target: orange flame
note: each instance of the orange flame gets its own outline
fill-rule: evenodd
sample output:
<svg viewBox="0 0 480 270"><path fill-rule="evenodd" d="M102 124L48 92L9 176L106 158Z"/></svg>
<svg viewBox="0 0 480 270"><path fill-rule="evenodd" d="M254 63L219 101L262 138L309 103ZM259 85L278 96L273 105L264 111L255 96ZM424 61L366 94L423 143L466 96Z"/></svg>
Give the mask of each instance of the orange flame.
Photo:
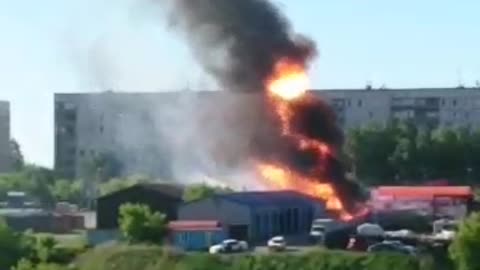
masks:
<svg viewBox="0 0 480 270"><path fill-rule="evenodd" d="M292 108L291 102L300 102L304 98L308 88L309 82L304 66L287 59L281 59L275 66L272 75L266 83L267 90L275 111L281 123L282 135L289 138L297 144L298 149L315 151L322 157L332 154L328 145L320 141L314 140L292 131L291 125L292 119L295 113ZM294 190L299 192L325 201L327 209L337 211L342 219L349 220L354 218L344 210L344 206L338 196L332 184L322 180L307 176L291 170L287 167L282 165L263 162L258 162L256 166L258 172L268 188L276 190ZM324 169L321 163L314 170L320 171Z"/></svg>
<svg viewBox="0 0 480 270"><path fill-rule="evenodd" d="M309 87L309 80L307 75L303 66L287 59L283 59L278 61L274 68L273 74L272 75L267 82L267 87L270 92L281 98L285 100L292 100L300 97L306 92Z"/></svg>

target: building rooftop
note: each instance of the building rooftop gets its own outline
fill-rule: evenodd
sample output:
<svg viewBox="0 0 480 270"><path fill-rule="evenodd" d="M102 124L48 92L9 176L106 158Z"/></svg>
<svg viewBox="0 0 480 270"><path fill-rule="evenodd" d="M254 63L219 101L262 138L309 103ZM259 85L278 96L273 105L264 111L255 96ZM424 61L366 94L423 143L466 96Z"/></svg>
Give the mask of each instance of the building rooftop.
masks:
<svg viewBox="0 0 480 270"><path fill-rule="evenodd" d="M168 195L171 197L181 199L183 196L183 187L179 185L174 184L160 183L150 183L148 184L139 184L126 188L100 197L97 199L103 199L123 193L130 192L135 190L146 191L151 191L158 192L163 194Z"/></svg>
<svg viewBox="0 0 480 270"><path fill-rule="evenodd" d="M293 204L310 204L314 201L317 201L317 199L310 197L294 191L253 191L251 192L237 192L226 194L216 195L214 198L228 200L240 204L259 207L270 206L286 205ZM321 202L319 199L318 201L320 204Z"/></svg>
<svg viewBox="0 0 480 270"><path fill-rule="evenodd" d="M220 222L212 220L212 221L189 220L183 220L181 221L175 221L169 222L168 226L170 230L179 231L214 231L221 230L221 226Z"/></svg>
<svg viewBox="0 0 480 270"><path fill-rule="evenodd" d="M63 96L62 95L68 96L79 95L77 96L90 95L102 95L106 96L111 95L129 95L133 96L138 95L178 95L179 93L195 95L203 95L225 93L223 94L234 93L238 94L241 93L247 94L251 93L254 94L259 92L238 92L215 90L194 90L190 91L180 90L172 90L170 91L162 91L152 92L142 91L138 92L132 91L111 91L95 92L73 93L55 93L55 95ZM395 91L464 91L480 91L480 87L421 87L417 88L343 88L321 89L310 89L310 91L315 92L329 92L333 91L346 92L364 92Z"/></svg>
<svg viewBox="0 0 480 270"><path fill-rule="evenodd" d="M385 197L399 198L422 199L432 199L436 197L458 197L473 198L473 191L471 187L467 186L382 186L374 190L376 196Z"/></svg>

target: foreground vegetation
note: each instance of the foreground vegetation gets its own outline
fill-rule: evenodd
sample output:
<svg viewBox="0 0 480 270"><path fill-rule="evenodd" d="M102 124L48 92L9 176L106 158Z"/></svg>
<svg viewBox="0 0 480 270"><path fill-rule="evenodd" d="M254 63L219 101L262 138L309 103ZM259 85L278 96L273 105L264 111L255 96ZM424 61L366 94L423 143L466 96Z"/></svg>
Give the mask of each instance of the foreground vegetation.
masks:
<svg viewBox="0 0 480 270"><path fill-rule="evenodd" d="M321 250L296 255L287 254L248 255L230 256L214 256L206 254L192 254L186 255L150 246L118 246L92 250L81 257L78 261L79 270L129 270L133 269L140 270L223 270L304 270L361 270L365 269L374 270L433 270L430 264L422 259L407 256L383 254L366 254Z"/></svg>
<svg viewBox="0 0 480 270"><path fill-rule="evenodd" d="M4 222L0 222L0 269L31 270L42 270L63 269L67 266L81 270L118 270L143 269L154 270L159 269L180 270L219 270L226 269L249 270L263 270L267 269L276 270L331 270L360 270L364 269L381 270L387 269L394 270L452 270L454 265L460 270L480 269L477 252L480 248L480 214L472 214L460 227L458 234L450 248L449 255L454 264L449 259L448 255L444 252L437 253L432 251L424 252L416 257L403 255L389 254L356 253L330 250L318 250L311 252L268 254L262 255L257 253L232 256L214 256L207 254L185 254L163 246L166 233L166 224L164 216L160 213L151 211L146 205L126 204L121 207L119 224L125 244L86 250L84 246L67 247L58 243L54 238L48 235L34 235L28 232L24 233L18 233L11 230Z"/></svg>

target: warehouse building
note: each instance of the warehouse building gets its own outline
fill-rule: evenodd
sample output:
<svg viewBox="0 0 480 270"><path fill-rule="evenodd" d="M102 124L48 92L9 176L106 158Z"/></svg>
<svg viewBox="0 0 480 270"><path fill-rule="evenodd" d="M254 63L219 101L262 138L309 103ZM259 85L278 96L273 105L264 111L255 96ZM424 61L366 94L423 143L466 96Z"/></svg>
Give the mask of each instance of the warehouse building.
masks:
<svg viewBox="0 0 480 270"><path fill-rule="evenodd" d="M179 220L201 220L218 221L222 226L228 237L253 242L263 241L273 236L278 235L292 236L299 235L305 235L309 232L313 219L327 216L324 203L315 199L293 191L271 191L269 192L242 192L218 195L208 198L184 204L179 207L178 214Z"/></svg>
<svg viewBox="0 0 480 270"><path fill-rule="evenodd" d="M166 184L139 184L129 188L118 191L101 197L97 199L97 215L96 219L97 225L97 229L104 230L114 230L118 228L119 210L120 206L127 203L142 204L149 206L152 211L158 211L167 215L167 220L174 220L177 216L177 207L182 203L183 189L177 186Z"/></svg>

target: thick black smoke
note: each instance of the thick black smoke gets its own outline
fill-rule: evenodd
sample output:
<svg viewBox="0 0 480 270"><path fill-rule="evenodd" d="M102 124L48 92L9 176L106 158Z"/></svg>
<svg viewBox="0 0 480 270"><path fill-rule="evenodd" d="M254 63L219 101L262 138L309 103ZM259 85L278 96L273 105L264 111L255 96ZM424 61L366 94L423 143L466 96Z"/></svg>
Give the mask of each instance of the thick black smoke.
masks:
<svg viewBox="0 0 480 270"><path fill-rule="evenodd" d="M293 60L297 63L306 65L310 59L316 55L316 49L314 43L305 37L294 33L288 21L270 1L264 0L170 0L172 11L173 25L186 32L196 56L207 71L216 78L224 89L239 91L263 91L265 79L272 73L274 64L281 58L287 58Z"/></svg>
<svg viewBox="0 0 480 270"><path fill-rule="evenodd" d="M264 93L266 80L273 74L275 64L283 58L307 68L309 62L316 54L315 44L307 38L293 32L289 22L271 2L266 0L170 0L173 26L184 31L195 56L204 68L215 78L222 88L229 91L254 92ZM295 141L288 137L282 136L278 116L272 116L274 106L266 95L261 95L265 99L260 108L248 103L242 107L241 111L258 111L258 115L247 124L238 122L229 128L229 133L238 134L245 133L245 128L255 122L250 137L248 155L264 161L284 164L294 170L321 179L331 179L347 205L351 206L356 192L354 186L345 180L343 167L334 156L322 157L317 152L299 149ZM333 148L340 148L343 140L343 136L335 121L335 117L330 107L318 98L309 95L297 104L292 104L295 115L292 121L292 127L297 134L329 144ZM231 140L232 136L228 135L215 129L217 141L228 141L228 145L237 144L236 140ZM221 151L228 152L226 147L222 147ZM327 168L320 172L315 168ZM213 114L223 114L217 110Z"/></svg>

